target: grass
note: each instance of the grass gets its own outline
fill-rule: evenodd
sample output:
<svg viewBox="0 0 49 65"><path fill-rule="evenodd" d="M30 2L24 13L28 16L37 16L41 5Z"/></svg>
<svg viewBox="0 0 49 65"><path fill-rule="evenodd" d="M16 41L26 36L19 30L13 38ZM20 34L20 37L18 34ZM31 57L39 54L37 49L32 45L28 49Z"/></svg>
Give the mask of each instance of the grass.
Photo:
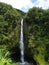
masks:
<svg viewBox="0 0 49 65"><path fill-rule="evenodd" d="M0 60L0 65L18 65L18 63L16 63L12 62L12 61L9 57L9 59L2 57Z"/></svg>
<svg viewBox="0 0 49 65"><path fill-rule="evenodd" d="M48 63L46 63L43 55L39 54L40 55L35 56L36 59L39 64L40 65L48 65Z"/></svg>
<svg viewBox="0 0 49 65"><path fill-rule="evenodd" d="M0 65L18 65L18 63L14 63L10 57L9 59L9 51L8 51L6 46L5 45L1 45L0 48Z"/></svg>

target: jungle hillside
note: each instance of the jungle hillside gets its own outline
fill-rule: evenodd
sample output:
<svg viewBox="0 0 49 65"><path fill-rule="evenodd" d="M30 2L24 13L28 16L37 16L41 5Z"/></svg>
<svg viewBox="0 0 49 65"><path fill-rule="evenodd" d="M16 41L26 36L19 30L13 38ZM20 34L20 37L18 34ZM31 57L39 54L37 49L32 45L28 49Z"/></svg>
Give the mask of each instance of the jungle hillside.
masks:
<svg viewBox="0 0 49 65"><path fill-rule="evenodd" d="M20 61L20 55L19 42L20 38L19 40L20 36L20 23L22 16L24 19L24 42L25 48L24 55L25 61L32 63L35 65L49 65L49 9L44 10L44 9L36 7L30 8L28 12L26 13L14 8L10 5L5 3L0 2L0 65L18 65L18 64Z"/></svg>

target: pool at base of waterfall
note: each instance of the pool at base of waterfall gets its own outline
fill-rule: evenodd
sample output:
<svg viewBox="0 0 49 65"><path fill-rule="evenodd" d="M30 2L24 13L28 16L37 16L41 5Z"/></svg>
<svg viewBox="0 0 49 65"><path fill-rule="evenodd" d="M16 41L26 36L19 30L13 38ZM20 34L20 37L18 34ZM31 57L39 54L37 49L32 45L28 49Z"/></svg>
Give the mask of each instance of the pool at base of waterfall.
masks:
<svg viewBox="0 0 49 65"><path fill-rule="evenodd" d="M30 63L27 62L21 63L19 65L31 65ZM32 64L33 65L33 64Z"/></svg>

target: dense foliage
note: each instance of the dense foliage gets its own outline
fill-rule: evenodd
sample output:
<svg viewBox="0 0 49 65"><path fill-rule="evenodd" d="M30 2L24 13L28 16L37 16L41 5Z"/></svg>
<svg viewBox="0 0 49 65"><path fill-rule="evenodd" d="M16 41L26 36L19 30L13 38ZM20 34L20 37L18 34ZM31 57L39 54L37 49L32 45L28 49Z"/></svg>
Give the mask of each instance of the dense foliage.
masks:
<svg viewBox="0 0 49 65"><path fill-rule="evenodd" d="M21 11L19 11L15 9L10 5L8 5L4 3L1 3L0 1L0 65L10 65L12 63L12 59L10 57L11 54L16 52L12 52L12 50L11 49L16 46L18 45L19 41L19 32L20 28L18 27L20 27L19 23L20 25L20 20L22 16ZM17 64L12 64L15 65ZM15 50L14 49L14 51L15 51Z"/></svg>
<svg viewBox="0 0 49 65"><path fill-rule="evenodd" d="M26 36L27 34L27 40L26 40L28 44L28 49L31 49L32 55L39 65L49 65L49 9L45 10L44 10L41 8L34 7L32 8L28 11L28 12L25 17L26 26L27 28L25 34Z"/></svg>
<svg viewBox="0 0 49 65"><path fill-rule="evenodd" d="M4 3L1 3L0 1L0 65L18 65L18 63L15 63L11 57L12 56L10 55L15 56L15 61L17 61L16 58L18 58L19 54L19 52L20 52L18 47L19 43L19 39L20 29L20 22L21 18L25 16L24 21L24 42L25 44L24 43L25 47L25 56L28 61L30 60L32 63L34 58L35 60L36 61L38 65L49 65L49 9L45 10L44 10L41 8L34 7L29 10L26 14L23 12L19 10L14 8L10 5L8 5Z"/></svg>

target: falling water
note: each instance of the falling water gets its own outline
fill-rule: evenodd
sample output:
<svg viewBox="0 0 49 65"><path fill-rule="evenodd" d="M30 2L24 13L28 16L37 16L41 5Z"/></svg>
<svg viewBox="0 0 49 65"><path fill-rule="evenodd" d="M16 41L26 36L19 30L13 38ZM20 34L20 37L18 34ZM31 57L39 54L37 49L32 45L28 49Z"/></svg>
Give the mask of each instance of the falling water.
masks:
<svg viewBox="0 0 49 65"><path fill-rule="evenodd" d="M21 19L21 28L20 39L20 46L21 58L20 57L21 62L20 65L30 65L28 63L24 61L24 47L23 36L23 19Z"/></svg>
<svg viewBox="0 0 49 65"><path fill-rule="evenodd" d="M23 19L21 19L21 28L20 39L20 46L21 58L20 58L22 63L24 63L24 47L23 36Z"/></svg>

